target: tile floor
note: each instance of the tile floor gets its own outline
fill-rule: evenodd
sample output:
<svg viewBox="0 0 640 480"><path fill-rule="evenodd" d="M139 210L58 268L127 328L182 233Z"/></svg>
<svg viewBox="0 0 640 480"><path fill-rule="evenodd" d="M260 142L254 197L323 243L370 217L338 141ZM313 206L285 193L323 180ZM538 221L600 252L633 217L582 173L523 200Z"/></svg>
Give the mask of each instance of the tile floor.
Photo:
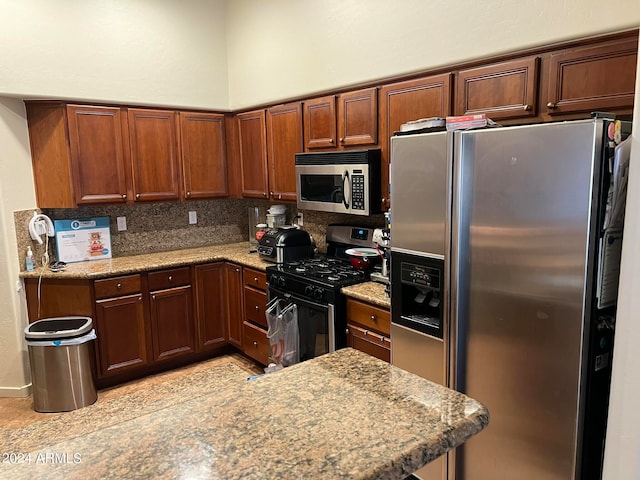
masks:
<svg viewBox="0 0 640 480"><path fill-rule="evenodd" d="M99 391L97 403L112 403L120 398L131 397L153 389L155 394L165 397L162 401L171 402L171 396L178 397L181 393L180 379L208 370L210 366L229 364L235 365L248 374L254 374L265 373L256 363L240 354L234 353L166 372L161 373ZM39 413L34 411L32 407L32 397L24 398L0 398L0 430L16 430L45 421L50 422L53 418L66 414L62 413ZM157 388L161 386L166 388Z"/></svg>

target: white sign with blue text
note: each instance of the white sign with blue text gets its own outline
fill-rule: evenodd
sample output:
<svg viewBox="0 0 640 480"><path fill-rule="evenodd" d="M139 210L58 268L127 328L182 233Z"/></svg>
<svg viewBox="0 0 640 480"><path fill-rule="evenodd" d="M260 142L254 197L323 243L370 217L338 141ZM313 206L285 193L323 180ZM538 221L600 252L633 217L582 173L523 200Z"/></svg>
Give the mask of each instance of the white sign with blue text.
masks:
<svg viewBox="0 0 640 480"><path fill-rule="evenodd" d="M69 263L74 262L108 259L112 257L110 232L109 225L109 217L97 217L86 219L56 220L54 222L56 236L57 254L58 260Z"/></svg>

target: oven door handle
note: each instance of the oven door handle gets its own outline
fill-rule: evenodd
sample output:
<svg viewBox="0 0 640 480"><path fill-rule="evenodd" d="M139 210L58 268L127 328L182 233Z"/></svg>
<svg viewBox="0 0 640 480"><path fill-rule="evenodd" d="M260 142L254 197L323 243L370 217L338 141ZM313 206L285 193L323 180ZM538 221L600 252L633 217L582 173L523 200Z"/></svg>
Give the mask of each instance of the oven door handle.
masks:
<svg viewBox="0 0 640 480"><path fill-rule="evenodd" d="M343 202L344 206L348 211L349 207L350 198L351 194L350 181L349 171L345 170L342 178L343 196ZM348 187L349 193L349 195L347 195L347 188L346 187ZM345 180L346 182L346 186L345 188Z"/></svg>

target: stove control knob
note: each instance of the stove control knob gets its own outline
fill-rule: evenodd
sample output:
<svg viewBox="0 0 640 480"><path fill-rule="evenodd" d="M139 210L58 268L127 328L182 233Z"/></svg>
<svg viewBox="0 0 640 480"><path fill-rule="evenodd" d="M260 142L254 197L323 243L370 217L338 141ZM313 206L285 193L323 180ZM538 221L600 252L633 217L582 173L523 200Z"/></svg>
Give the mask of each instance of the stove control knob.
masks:
<svg viewBox="0 0 640 480"><path fill-rule="evenodd" d="M316 288L313 292L313 297L317 300L321 300L323 297L324 293L324 289L320 288Z"/></svg>
<svg viewBox="0 0 640 480"><path fill-rule="evenodd" d="M279 287L285 287L286 283L285 277L284 276L280 276L277 278L277 282L276 282Z"/></svg>
<svg viewBox="0 0 640 480"><path fill-rule="evenodd" d="M313 292L314 290L313 286L308 285L307 287L306 285L304 292L306 296L311 297L313 296Z"/></svg>

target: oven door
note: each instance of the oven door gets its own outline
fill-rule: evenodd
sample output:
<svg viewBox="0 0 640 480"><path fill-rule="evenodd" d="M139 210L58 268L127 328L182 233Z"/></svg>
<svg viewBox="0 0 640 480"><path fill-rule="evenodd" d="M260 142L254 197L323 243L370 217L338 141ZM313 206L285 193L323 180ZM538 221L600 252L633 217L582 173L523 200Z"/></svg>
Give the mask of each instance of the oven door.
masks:
<svg viewBox="0 0 640 480"><path fill-rule="evenodd" d="M368 187L369 183L368 175L369 165L363 164L361 165L296 165L297 199L297 208L329 212L368 215L369 211Z"/></svg>
<svg viewBox="0 0 640 480"><path fill-rule="evenodd" d="M300 340L300 361L307 360L322 355L326 353L335 351L336 347L335 336L335 325L334 306L331 304L320 304L285 292L269 286L269 301L277 298L281 298L296 304L298 315L298 325Z"/></svg>

